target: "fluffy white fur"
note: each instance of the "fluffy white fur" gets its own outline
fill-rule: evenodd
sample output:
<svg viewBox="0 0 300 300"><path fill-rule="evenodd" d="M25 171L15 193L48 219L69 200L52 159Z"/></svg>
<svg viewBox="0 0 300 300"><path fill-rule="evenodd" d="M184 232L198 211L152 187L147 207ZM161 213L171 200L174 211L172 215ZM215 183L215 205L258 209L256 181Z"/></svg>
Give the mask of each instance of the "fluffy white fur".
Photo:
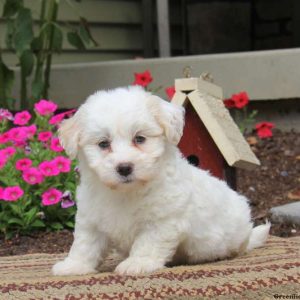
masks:
<svg viewBox="0 0 300 300"><path fill-rule="evenodd" d="M101 91L90 96L73 117L63 122L59 131L61 141L70 157L78 157L81 179L77 192L78 209L74 237L74 242L66 259L54 265L53 275L73 275L97 272L97 266L101 263L112 244L124 254L125 259L116 268L117 273L134 275L142 273L152 272L163 267L169 262L199 263L229 257L263 245L268 235L270 223L253 228L247 199L229 188L226 183L191 165L184 159L176 146L181 137L184 124L184 109L148 93L137 86L106 91ZM123 163L132 165L133 171L129 176L121 176L117 171L118 166ZM99 143L104 141L111 143L108 149L99 148ZM135 140L136 135L144 137L145 141L140 143Z"/></svg>

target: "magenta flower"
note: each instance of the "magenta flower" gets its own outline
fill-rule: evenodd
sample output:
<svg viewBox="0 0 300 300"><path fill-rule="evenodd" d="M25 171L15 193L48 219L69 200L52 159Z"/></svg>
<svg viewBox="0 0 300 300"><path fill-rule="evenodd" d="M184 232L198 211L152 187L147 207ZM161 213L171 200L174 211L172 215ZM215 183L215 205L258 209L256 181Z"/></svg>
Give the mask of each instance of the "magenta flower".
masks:
<svg viewBox="0 0 300 300"><path fill-rule="evenodd" d="M11 157L12 156L16 153L16 149L14 147L10 146L5 148L1 150L0 149L1 154L0 155L2 154L7 158Z"/></svg>
<svg viewBox="0 0 300 300"><path fill-rule="evenodd" d="M6 165L7 159L6 157L2 156L0 156L0 169L1 169Z"/></svg>
<svg viewBox="0 0 300 300"><path fill-rule="evenodd" d="M13 186L5 188L3 192L2 197L5 201L16 201L23 196L24 192L19 186Z"/></svg>
<svg viewBox="0 0 300 300"><path fill-rule="evenodd" d="M45 161L39 164L39 169L42 174L47 177L53 176L57 176L60 172L60 171L55 164L51 161Z"/></svg>
<svg viewBox="0 0 300 300"><path fill-rule="evenodd" d="M62 146L61 146L58 138L57 137L53 137L55 138L52 138L50 146L50 149L55 152L62 152L64 150Z"/></svg>
<svg viewBox="0 0 300 300"><path fill-rule="evenodd" d="M21 111L23 112L16 113L14 118L14 122L13 123L17 125L24 125L28 123L31 118L31 114L27 111Z"/></svg>
<svg viewBox="0 0 300 300"><path fill-rule="evenodd" d="M16 161L16 169L22 171L24 171L28 169L32 166L32 162L31 160L27 158L22 158L24 159L18 159L20 160Z"/></svg>
<svg viewBox="0 0 300 300"><path fill-rule="evenodd" d="M6 109L0 109L0 121L4 120L8 120L12 121L14 119L12 113L10 112Z"/></svg>
<svg viewBox="0 0 300 300"><path fill-rule="evenodd" d="M50 120L49 119L49 124L54 125L60 123L66 116L68 117L72 115L76 110L74 109L67 111L63 113L62 113L52 116Z"/></svg>
<svg viewBox="0 0 300 300"><path fill-rule="evenodd" d="M17 141L19 142L14 142L14 146L17 148L24 148L26 145L26 141Z"/></svg>
<svg viewBox="0 0 300 300"><path fill-rule="evenodd" d="M10 140L9 136L9 132L6 132L0 135L0 144L4 144L8 142Z"/></svg>
<svg viewBox="0 0 300 300"><path fill-rule="evenodd" d="M24 181L31 185L38 184L42 183L42 182L44 179L43 175L40 170L39 170L36 168L29 168L23 171L22 177Z"/></svg>
<svg viewBox="0 0 300 300"><path fill-rule="evenodd" d="M23 142L27 139L28 135L26 130L25 127L17 127L10 129L8 132L9 136L9 140L13 141L14 142Z"/></svg>
<svg viewBox="0 0 300 300"><path fill-rule="evenodd" d="M4 199L3 198L3 196L4 188L0 187L0 200Z"/></svg>
<svg viewBox="0 0 300 300"><path fill-rule="evenodd" d="M71 168L71 160L66 157L62 156L56 156L52 161L58 170L63 173L67 173L70 172Z"/></svg>
<svg viewBox="0 0 300 300"><path fill-rule="evenodd" d="M53 135L51 131L47 131L43 132L40 132L38 135L38 140L42 142L45 142L49 140L50 138L51 140L52 135Z"/></svg>
<svg viewBox="0 0 300 300"><path fill-rule="evenodd" d="M50 115L56 111L57 107L57 106L54 102L47 100L42 99L37 103L35 103L34 107L38 114L42 115L43 116Z"/></svg>
<svg viewBox="0 0 300 300"><path fill-rule="evenodd" d="M16 149L14 147L10 146L11 147L7 147L1 150L0 151L0 157L3 157L7 159L14 155L16 153Z"/></svg>
<svg viewBox="0 0 300 300"><path fill-rule="evenodd" d="M54 188L50 188L42 194L42 204L45 206L53 205L57 203L61 200L62 196L62 192Z"/></svg>
<svg viewBox="0 0 300 300"><path fill-rule="evenodd" d="M37 126L34 124L31 125L26 127L24 127L24 128L27 133L27 138L31 138L36 134L37 130Z"/></svg>

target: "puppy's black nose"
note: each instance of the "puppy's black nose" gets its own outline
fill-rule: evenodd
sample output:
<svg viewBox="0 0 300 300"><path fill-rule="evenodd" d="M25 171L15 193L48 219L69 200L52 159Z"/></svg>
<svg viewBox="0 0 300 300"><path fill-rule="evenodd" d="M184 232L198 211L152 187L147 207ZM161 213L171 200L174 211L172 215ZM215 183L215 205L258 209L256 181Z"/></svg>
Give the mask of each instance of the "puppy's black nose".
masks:
<svg viewBox="0 0 300 300"><path fill-rule="evenodd" d="M117 172L122 176L126 176L125 177L129 175L133 172L133 164L129 163L123 163L119 164L116 168Z"/></svg>

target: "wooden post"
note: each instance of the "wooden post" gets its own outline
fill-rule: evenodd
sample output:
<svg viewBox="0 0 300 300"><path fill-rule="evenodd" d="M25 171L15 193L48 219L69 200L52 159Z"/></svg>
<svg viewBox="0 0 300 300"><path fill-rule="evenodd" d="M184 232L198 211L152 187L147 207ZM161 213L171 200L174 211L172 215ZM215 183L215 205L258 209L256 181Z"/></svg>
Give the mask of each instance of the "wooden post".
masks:
<svg viewBox="0 0 300 300"><path fill-rule="evenodd" d="M162 57L170 57L171 54L170 49L170 38L169 21L168 0L158 0L156 1L157 11L157 16L158 32L159 52L159 56Z"/></svg>

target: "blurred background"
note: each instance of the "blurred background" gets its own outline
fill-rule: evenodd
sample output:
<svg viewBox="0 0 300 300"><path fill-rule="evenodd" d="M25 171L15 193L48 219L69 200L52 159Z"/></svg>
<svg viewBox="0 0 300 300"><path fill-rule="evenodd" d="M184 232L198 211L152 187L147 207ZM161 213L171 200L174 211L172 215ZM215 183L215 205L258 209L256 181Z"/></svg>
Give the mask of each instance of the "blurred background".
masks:
<svg viewBox="0 0 300 300"><path fill-rule="evenodd" d="M138 58L142 57L146 58L219 53L300 47L300 2L296 0L167 0L86 0L78 1L72 0L66 1L60 0L57 19L64 30L71 28L77 28L81 17L87 20L90 32L97 45L76 49L65 39L61 53L53 56L53 63L65 63L103 61ZM16 59L5 44L5 20L2 16L0 24L1 47L5 61L10 65L16 63ZM25 6L31 8L37 28L42 0L24 0ZM4 0L0 0L0 9L2 9Z"/></svg>

